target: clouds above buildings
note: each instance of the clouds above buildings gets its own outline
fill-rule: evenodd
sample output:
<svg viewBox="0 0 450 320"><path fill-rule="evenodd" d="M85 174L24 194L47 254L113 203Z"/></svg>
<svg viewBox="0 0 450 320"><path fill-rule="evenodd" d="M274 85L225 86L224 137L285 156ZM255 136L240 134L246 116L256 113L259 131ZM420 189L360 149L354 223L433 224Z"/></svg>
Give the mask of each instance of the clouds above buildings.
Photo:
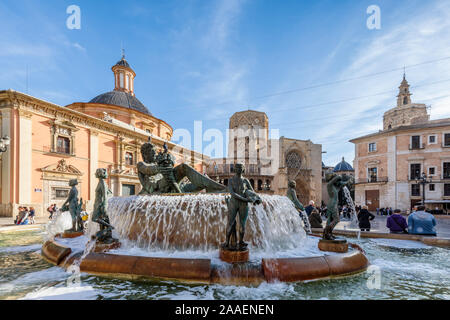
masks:
<svg viewBox="0 0 450 320"><path fill-rule="evenodd" d="M450 61L448 50L450 46L450 4L442 1L379 1L381 12L381 30L368 30L366 25L368 1L316 1L312 3L297 1L268 1L240 0L143 2L135 1L115 1L103 2L79 1L83 19L81 30L68 30L65 26L67 3L45 4L22 0L0 2L0 66L4 71L0 76L0 88L25 91L28 67L30 95L63 105L78 101L87 101L101 92L112 89L113 83L110 68L120 57L120 45L124 43L128 60L136 72L136 95L156 115L177 128L193 130L193 120L204 120L204 128L216 128L225 132L229 117L235 112L250 108L268 113L270 128L279 129L281 135L298 139L307 139L323 144L325 164L332 165L339 162L343 156L350 161L354 156L353 145L347 140L381 129L383 112L395 106L397 91L405 66L414 101L431 105L431 118L450 117L449 105Z"/></svg>

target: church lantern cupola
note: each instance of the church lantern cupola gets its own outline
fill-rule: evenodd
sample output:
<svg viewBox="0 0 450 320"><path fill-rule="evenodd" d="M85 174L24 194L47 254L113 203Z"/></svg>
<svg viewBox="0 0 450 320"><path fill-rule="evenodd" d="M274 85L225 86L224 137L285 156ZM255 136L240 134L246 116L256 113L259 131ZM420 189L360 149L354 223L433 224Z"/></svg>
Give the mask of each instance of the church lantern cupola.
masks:
<svg viewBox="0 0 450 320"><path fill-rule="evenodd" d="M114 91L120 91L128 93L134 96L134 79L136 74L125 59L125 55L126 54L122 53L122 57L120 61L115 64L112 68L113 73L115 78L115 86Z"/></svg>
<svg viewBox="0 0 450 320"><path fill-rule="evenodd" d="M409 86L410 87L406 79L405 73L404 72L403 79L399 88L399 93L397 102L397 106L400 107L402 106L411 104L411 95L412 95L409 90Z"/></svg>

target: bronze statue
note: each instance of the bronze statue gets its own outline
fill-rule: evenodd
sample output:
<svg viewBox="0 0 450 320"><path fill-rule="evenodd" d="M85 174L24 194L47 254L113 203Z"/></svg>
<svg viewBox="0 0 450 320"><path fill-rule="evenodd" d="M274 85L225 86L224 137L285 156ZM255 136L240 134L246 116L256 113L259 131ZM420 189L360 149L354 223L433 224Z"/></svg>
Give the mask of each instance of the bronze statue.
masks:
<svg viewBox="0 0 450 320"><path fill-rule="evenodd" d="M305 209L302 203L298 200L295 188L296 188L296 182L292 180L291 179L288 183L288 187L287 196L292 202L297 210L300 211L304 211Z"/></svg>
<svg viewBox="0 0 450 320"><path fill-rule="evenodd" d="M158 165L159 169L163 176L167 184L167 188L166 193L182 193L180 187L175 178L174 171L173 169L175 164L175 158L168 152L168 148L166 143L164 143L163 148L164 151L159 153L156 157L156 161Z"/></svg>
<svg viewBox="0 0 450 320"><path fill-rule="evenodd" d="M78 191L76 187L78 183L77 179L71 179L68 185L72 187L70 191L67 199L61 207L61 211L69 211L71 215L72 221L72 228L67 231L73 232L79 232L83 230L83 226L82 219L80 213L81 213L82 199L78 200Z"/></svg>
<svg viewBox="0 0 450 320"><path fill-rule="evenodd" d="M245 230L249 207L248 208L248 203L261 204L261 199L254 191L249 181L241 175L245 172L243 164L235 164L235 174L229 183L229 191L232 197L227 197L226 200L228 208L228 221L227 225L226 242L221 246L224 248L230 250L237 250L242 251L246 250L248 244L244 242ZM239 243L234 243L230 243L232 236L234 241L236 242L236 222L237 216L239 216Z"/></svg>
<svg viewBox="0 0 450 320"><path fill-rule="evenodd" d="M226 192L226 187L220 184L200 173L190 166L183 163L175 167L175 160L168 150L167 144L164 148L164 151L156 155L155 147L149 137L149 141L141 146L141 152L143 160L137 164L138 176L142 186L141 195L172 193L181 193L198 192L204 190L207 192ZM188 179L190 183L179 185L184 178Z"/></svg>
<svg viewBox="0 0 450 320"><path fill-rule="evenodd" d="M329 201L327 205L327 221L326 226L323 233L323 240L333 240L337 239L332 235L333 230L339 221L338 203L339 193L340 189L345 186L351 184L352 178L349 176L343 175L339 175L332 173L326 174L327 188L328 193L329 197Z"/></svg>
<svg viewBox="0 0 450 320"><path fill-rule="evenodd" d="M310 233L310 225L307 215L306 217L305 209L302 203L298 200L296 190L295 191L296 186L296 182L292 180L291 179L288 183L288 188L287 195L286 195L291 201L299 213L299 214L303 221L305 230Z"/></svg>
<svg viewBox="0 0 450 320"><path fill-rule="evenodd" d="M118 241L112 237L112 232L113 226L111 226L108 215L107 214L108 200L112 195L112 193L104 179L107 179L108 175L106 169L100 168L96 170L96 176L99 180L98 184L95 191L95 195L94 210L92 216L92 220L100 225L100 231L97 232L96 237L97 241L108 244Z"/></svg>

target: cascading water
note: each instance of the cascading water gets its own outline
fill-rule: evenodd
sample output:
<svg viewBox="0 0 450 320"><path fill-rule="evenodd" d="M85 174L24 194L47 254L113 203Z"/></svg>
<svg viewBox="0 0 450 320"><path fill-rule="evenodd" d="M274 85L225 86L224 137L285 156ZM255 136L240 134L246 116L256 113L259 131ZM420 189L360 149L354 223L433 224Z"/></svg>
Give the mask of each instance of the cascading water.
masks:
<svg viewBox="0 0 450 320"><path fill-rule="evenodd" d="M358 239L360 239L360 234L358 216L357 218L356 210L351 194L347 186L344 186L343 188L343 192L346 199L348 205L351 211L351 221L350 226L353 228L358 228Z"/></svg>
<svg viewBox="0 0 450 320"><path fill-rule="evenodd" d="M72 220L71 215L69 211L66 211L62 212L62 211L58 209L56 213L55 212L51 220L47 223L45 227L46 231L44 234L45 234L45 241L53 239L56 235L62 233L66 230L72 228Z"/></svg>
<svg viewBox="0 0 450 320"><path fill-rule="evenodd" d="M307 215L306 211L300 211L300 213L304 226L305 231L309 234L311 233L311 227L308 216Z"/></svg>
<svg viewBox="0 0 450 320"><path fill-rule="evenodd" d="M225 239L227 219L227 208L225 200L225 194L194 194L190 195L164 195L117 197L110 199L108 209L110 220L120 240L130 241L135 246L149 250L201 250L205 251L217 248ZM249 205L249 214L247 222L245 240L249 242L253 249L271 251L301 247L306 238L302 220L294 206L288 198L281 196L275 196L261 195L262 205Z"/></svg>

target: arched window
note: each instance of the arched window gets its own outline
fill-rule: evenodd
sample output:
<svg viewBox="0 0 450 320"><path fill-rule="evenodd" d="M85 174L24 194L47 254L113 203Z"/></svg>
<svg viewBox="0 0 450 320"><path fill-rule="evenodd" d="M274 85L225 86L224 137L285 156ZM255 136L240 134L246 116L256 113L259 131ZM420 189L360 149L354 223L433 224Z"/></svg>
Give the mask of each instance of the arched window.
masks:
<svg viewBox="0 0 450 320"><path fill-rule="evenodd" d="M125 161L126 165L133 165L133 154L130 152L126 152L125 155Z"/></svg>
<svg viewBox="0 0 450 320"><path fill-rule="evenodd" d="M263 182L260 178L258 181L258 191L264 190L263 189Z"/></svg>
<svg viewBox="0 0 450 320"><path fill-rule="evenodd" d="M407 97L404 97L403 102L404 105L408 104L408 100Z"/></svg>
<svg viewBox="0 0 450 320"><path fill-rule="evenodd" d="M255 188L255 184L253 179L250 179L250 185L251 183L253 190Z"/></svg>
<svg viewBox="0 0 450 320"><path fill-rule="evenodd" d="M302 167L302 162L301 157L297 152L293 151L292 151L287 154L286 159L286 165L288 169L288 175L289 179L295 179L298 175L299 174Z"/></svg>
<svg viewBox="0 0 450 320"><path fill-rule="evenodd" d="M130 77L127 73L126 80L126 89L131 90L130 83Z"/></svg>
<svg viewBox="0 0 450 320"><path fill-rule="evenodd" d="M119 86L122 88L124 88L124 74L121 72L119 75L120 82Z"/></svg>

